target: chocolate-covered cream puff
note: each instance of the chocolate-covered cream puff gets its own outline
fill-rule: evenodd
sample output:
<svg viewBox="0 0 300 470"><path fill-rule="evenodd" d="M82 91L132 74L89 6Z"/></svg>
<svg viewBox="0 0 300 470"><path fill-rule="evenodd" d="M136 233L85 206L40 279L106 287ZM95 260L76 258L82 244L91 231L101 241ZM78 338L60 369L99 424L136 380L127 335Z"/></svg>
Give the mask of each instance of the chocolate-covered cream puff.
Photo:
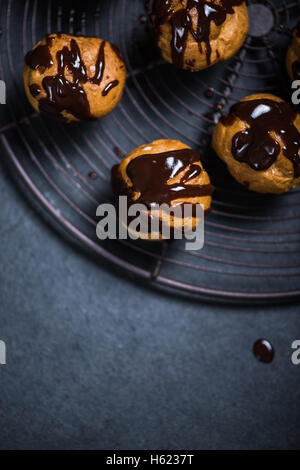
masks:
<svg viewBox="0 0 300 470"><path fill-rule="evenodd" d="M212 146L218 155L227 165L229 171L238 182L246 186L251 190L262 193L273 193L278 194L286 192L300 184L300 116L283 100L273 95L267 94L256 94L247 97L231 107L228 116L222 117L213 132Z"/></svg>
<svg viewBox="0 0 300 470"><path fill-rule="evenodd" d="M289 47L287 52L286 59L286 64L287 70L291 80L300 80L300 19L298 19L298 22L293 32L293 37L292 42Z"/></svg>
<svg viewBox="0 0 300 470"><path fill-rule="evenodd" d="M220 61L228 59L234 55L242 45L248 32L249 26L247 7L243 0L155 0L152 17L155 29L156 43L163 59L181 69L196 71L206 68Z"/></svg>
<svg viewBox="0 0 300 470"><path fill-rule="evenodd" d="M179 141L162 139L139 147L126 156L119 165L114 166L112 170L112 187L116 196L127 196L129 206L135 203L144 205L147 209L147 217L155 206L165 204L169 207L182 206L186 204L192 204L192 209L201 204L205 212L209 211L211 204L211 196L214 188L210 183L210 178L202 166L200 154ZM191 217L185 217L184 210L181 217L173 216L166 218L164 212L158 212L157 216L162 224L168 222L171 235L176 230L188 229L193 230L199 223L194 209ZM140 238L151 240L158 240L162 238L161 226L157 232L135 234Z"/></svg>
<svg viewBox="0 0 300 470"><path fill-rule="evenodd" d="M126 67L117 47L110 43L101 39L92 37L78 37L59 33L48 35L41 41L26 55L23 75L26 94L33 108L45 116L64 121L87 121L100 118L111 112L121 99L126 79Z"/></svg>

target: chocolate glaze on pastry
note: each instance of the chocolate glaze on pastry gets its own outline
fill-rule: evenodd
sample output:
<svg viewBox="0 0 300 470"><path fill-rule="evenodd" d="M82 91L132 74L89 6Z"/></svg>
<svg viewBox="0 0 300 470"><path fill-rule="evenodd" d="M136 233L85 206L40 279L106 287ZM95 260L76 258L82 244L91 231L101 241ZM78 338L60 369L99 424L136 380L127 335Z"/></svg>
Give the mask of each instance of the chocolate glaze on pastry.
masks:
<svg viewBox="0 0 300 470"><path fill-rule="evenodd" d="M228 15L235 15L234 7L240 7L244 20L239 29L233 22L229 27L237 28L237 33L228 39L226 30L224 30L224 40L222 37L222 31L220 31L220 47L227 42L226 46L225 59L234 54L241 45L248 30L248 21L247 10L243 0L220 0L216 1L196 0L186 0L182 1L172 0L155 0L153 8L152 16L155 28L156 42L166 60L168 60L168 51L164 51L163 43L164 35L170 34L170 40L169 45L171 49L170 60L177 68L186 68L190 70L198 70L212 64L212 50L211 43L212 39L211 35L212 23L216 27L220 28L226 21ZM205 56L205 61L197 63L197 57L189 57L188 45L196 42L198 49L198 55ZM217 44L213 64L221 59ZM228 53L229 40L233 42L237 41L237 46L233 44L232 54ZM166 23L170 25L171 33L169 33L165 27Z"/></svg>
<svg viewBox="0 0 300 470"><path fill-rule="evenodd" d="M206 212L210 209L211 197L214 189L207 174L201 165L200 154L177 141L165 140L158 140L137 149L127 156L119 165L115 165L112 170L112 185L113 191L116 196L124 195L128 197L128 204L138 203L144 205L150 210L156 205L166 204L170 207L181 205L188 203L192 204L194 210L197 204L202 204ZM177 222L182 228L183 220ZM193 210L193 217L197 216Z"/></svg>
<svg viewBox="0 0 300 470"><path fill-rule="evenodd" d="M53 64L52 57L50 51L49 37L47 37L46 40L47 43L44 45L40 45L26 54L25 59L26 64L33 70L37 70L38 68L43 67L47 69L51 67Z"/></svg>
<svg viewBox="0 0 300 470"><path fill-rule="evenodd" d="M59 33L55 35L49 35L31 51L25 56L24 80L27 93L37 100L30 100L34 107L38 109L41 114L60 120L70 121L74 120L85 121L93 120L111 111L121 97L125 80L125 67L117 48L106 41L96 38L75 37ZM112 99L112 103L109 103L109 98L102 104L103 97L108 96L112 89L116 88L120 84L119 90ZM93 112L90 105L94 107ZM110 76L114 80L109 80ZM83 53L86 59L83 59Z"/></svg>
<svg viewBox="0 0 300 470"><path fill-rule="evenodd" d="M56 75L45 77L42 82L43 87L48 97L40 99L39 104L40 113L47 116L51 116L57 119L61 119L61 112L65 110L74 116L79 120L92 120L93 118L90 112L90 106L85 92L81 85L89 80L92 83L100 84L105 64L103 56L105 41L101 43L97 60L95 77L88 79L85 66L81 57L78 45L75 39L71 39L70 48L66 47L56 53L58 71ZM37 47L38 54L34 51L26 56L25 62L30 68L35 69L44 66L43 56L47 55L51 58L50 48L46 45ZM66 67L73 76L73 80L70 81L65 78L65 73ZM48 68L54 63L50 60L49 65L45 67ZM38 60L40 56L40 65L38 65ZM45 48L49 51L45 54ZM34 62L31 58L35 58Z"/></svg>
<svg viewBox="0 0 300 470"><path fill-rule="evenodd" d="M118 86L119 82L118 80L113 80L115 81L110 82L105 88L102 92L102 96L106 96L114 87Z"/></svg>
<svg viewBox="0 0 300 470"><path fill-rule="evenodd" d="M41 90L39 86L40 85L35 84L31 84L29 88L30 92L31 93L33 97L37 97L41 92Z"/></svg>
<svg viewBox="0 0 300 470"><path fill-rule="evenodd" d="M282 193L300 185L300 116L292 109L290 105L274 95L260 94L247 97L238 103L232 106L228 115L221 118L213 133L212 146L221 159L225 161L232 176L251 190L259 192Z"/></svg>
<svg viewBox="0 0 300 470"><path fill-rule="evenodd" d="M201 158L199 152L189 149L183 149L153 154L141 155L130 162L127 168L127 172L128 176L132 182L134 188L140 195L136 202L144 204L150 209L153 204L161 204L166 203L170 205L174 198L190 198L202 196L211 196L213 191L212 185L193 185L187 184L202 172L201 166L195 164L195 162L199 162ZM168 181L177 176L182 170L187 170L177 183L168 184ZM129 187L125 192L130 198L131 192Z"/></svg>
<svg viewBox="0 0 300 470"><path fill-rule="evenodd" d="M253 169L259 171L265 170L271 166L276 160L280 152L280 145L271 135L272 130L283 139L283 155L293 163L295 177L300 177L300 159L299 155L300 135L294 124L296 114L289 104L283 101L280 102L268 99L259 99L248 101L242 101L232 106L229 115L225 118L221 119L222 124L229 127L236 117L250 125L246 129L235 134L232 141L232 154L237 161L241 162L245 162Z"/></svg>

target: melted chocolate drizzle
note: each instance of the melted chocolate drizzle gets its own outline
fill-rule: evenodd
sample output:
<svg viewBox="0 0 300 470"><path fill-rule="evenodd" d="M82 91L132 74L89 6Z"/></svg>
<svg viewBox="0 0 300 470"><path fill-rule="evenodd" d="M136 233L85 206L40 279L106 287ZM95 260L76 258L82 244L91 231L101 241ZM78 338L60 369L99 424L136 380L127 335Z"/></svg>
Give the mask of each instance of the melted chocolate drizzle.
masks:
<svg viewBox="0 0 300 470"><path fill-rule="evenodd" d="M96 63L96 69L94 77L90 80L92 84L93 83L98 85L102 82L105 66L105 56L104 51L105 45L105 41L102 41L101 45L100 46L98 55Z"/></svg>
<svg viewBox="0 0 300 470"><path fill-rule="evenodd" d="M66 120L62 113L64 111L71 114L80 120L90 121L94 119L91 113L88 98L82 85L88 82L98 85L102 82L105 68L105 41L101 42L95 66L95 75L91 78L88 77L85 65L81 57L80 50L76 40L72 39L70 42L70 47L65 47L56 53L57 65L57 75L43 77L42 85L48 97L39 99L39 105L40 113L59 120ZM25 59L27 65L35 71L40 67L50 68L54 64L50 50L54 37L46 36L46 45L41 45L28 53ZM41 91L37 85L33 84L30 88L32 95L37 96ZM107 94L113 86L117 86L117 80L109 84L105 89ZM111 45L114 51L119 57L119 52L116 46ZM71 80L66 78L66 69L72 76Z"/></svg>
<svg viewBox="0 0 300 470"><path fill-rule="evenodd" d="M33 85L30 85L29 89L32 96L35 97L39 95L41 91L40 87L36 84L31 84Z"/></svg>
<svg viewBox="0 0 300 470"><path fill-rule="evenodd" d="M226 19L227 14L234 14L234 7L242 4L244 0L221 0L218 4L213 0L209 1L203 0L187 0L186 7L178 10L174 12L173 7L173 0L155 0L153 8L153 15L157 42L161 32L161 25L167 21L170 21L172 28L172 37L171 44L172 62L178 68L182 68L184 59L184 54L186 49L189 32L198 44L200 53L202 53L202 41L205 45L205 49L207 65L211 65L211 54L210 37L209 39L212 21L219 27ZM194 29L191 14L192 9L197 9L198 20L196 30Z"/></svg>
<svg viewBox="0 0 300 470"><path fill-rule="evenodd" d="M293 164L295 177L300 177L300 159L299 155L300 139L300 135L293 123L297 115L290 106L290 105L284 102L278 102L268 99L258 99L249 101L242 101L232 106L228 116L221 118L222 124L226 126L232 125L236 117L249 124L248 128L235 134L232 140L232 155L237 161L247 163L253 170L262 171L268 168L275 162L277 157L280 152L280 144L270 135L273 130L280 137L284 144L282 149L284 156L290 160Z"/></svg>
<svg viewBox="0 0 300 470"><path fill-rule="evenodd" d="M118 86L119 82L118 80L113 80L115 81L110 82L105 88L102 92L102 96L106 96L111 90L117 86Z"/></svg>
<svg viewBox="0 0 300 470"><path fill-rule="evenodd" d="M187 184L202 172L201 167L195 163L200 161L200 156L199 152L189 149L185 149L155 154L148 154L142 155L132 160L127 167L127 174L133 183L133 188L125 186L124 182L120 181L119 166L115 165L112 170L112 184L115 194L120 195L127 195L132 202L133 192L140 192L140 197L134 202L143 204L149 209L156 204L161 204L165 203L170 205L173 200L184 198L190 198L204 196L210 196L214 189L212 185ZM172 179L184 171L183 175L178 183L166 184Z"/></svg>
<svg viewBox="0 0 300 470"><path fill-rule="evenodd" d="M53 64L52 56L51 55L48 42L46 43L48 44L38 46L34 49L28 52L25 57L25 61L26 63L31 69L36 70L41 67L43 67L47 69L51 67Z"/></svg>
<svg viewBox="0 0 300 470"><path fill-rule="evenodd" d="M56 53L58 68L56 76L45 77L42 83L48 97L40 99L39 106L41 114L53 117L57 119L64 119L61 113L65 111L73 115L80 120L92 120L89 103L85 92L81 84L86 83L88 79L85 66L81 58L79 47L76 41L72 39L70 45L70 49L66 46L61 50ZM66 67L73 77L73 81L69 81L65 75Z"/></svg>

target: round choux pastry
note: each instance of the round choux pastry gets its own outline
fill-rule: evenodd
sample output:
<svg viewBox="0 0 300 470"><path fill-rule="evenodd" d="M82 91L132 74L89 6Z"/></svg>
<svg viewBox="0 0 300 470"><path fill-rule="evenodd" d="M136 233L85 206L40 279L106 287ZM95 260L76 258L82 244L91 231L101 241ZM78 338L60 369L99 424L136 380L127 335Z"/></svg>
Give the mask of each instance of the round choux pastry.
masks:
<svg viewBox="0 0 300 470"><path fill-rule="evenodd" d="M284 193L300 185L300 116L282 99L270 94L255 94L249 96L232 106L228 115L221 118L213 132L212 143L213 148L218 155L226 164L229 171L234 178L249 189L261 193L272 193L277 194Z"/></svg>
<svg viewBox="0 0 300 470"><path fill-rule="evenodd" d="M180 69L185 69L191 71L199 71L224 60L231 58L240 48L244 42L249 29L249 23L247 7L243 0L213 0L209 1L187 0L155 0L152 15L155 32L156 44L163 59Z"/></svg>
<svg viewBox="0 0 300 470"><path fill-rule="evenodd" d="M25 90L29 101L35 110L45 116L66 122L79 121L88 121L103 117L112 111L121 99L126 79L126 67L117 47L110 43L99 38L91 37L75 36L58 33L47 36L26 54L23 74Z"/></svg>
<svg viewBox="0 0 300 470"><path fill-rule="evenodd" d="M174 237L175 230L181 232L195 229L199 223L196 210L197 205L202 205L204 213L209 211L211 206L211 196L214 189L210 182L210 178L202 166L200 154L181 142L176 140L161 139L138 147L123 159L119 165L115 165L112 170L112 186L115 196L128 196L128 208L134 204L143 204L145 209L141 211L150 223L146 232L131 230L137 238L149 240L159 240ZM163 204L168 208L180 208L180 214L156 209ZM192 213L186 216L184 204L191 204ZM150 228L151 221L155 217L159 223L156 229ZM170 235L164 236L163 227L167 227ZM130 231L130 227L126 228Z"/></svg>
<svg viewBox="0 0 300 470"><path fill-rule="evenodd" d="M298 19L298 23L293 32L293 37L292 42L288 48L286 58L286 66L289 76L293 80L300 80L300 19Z"/></svg>

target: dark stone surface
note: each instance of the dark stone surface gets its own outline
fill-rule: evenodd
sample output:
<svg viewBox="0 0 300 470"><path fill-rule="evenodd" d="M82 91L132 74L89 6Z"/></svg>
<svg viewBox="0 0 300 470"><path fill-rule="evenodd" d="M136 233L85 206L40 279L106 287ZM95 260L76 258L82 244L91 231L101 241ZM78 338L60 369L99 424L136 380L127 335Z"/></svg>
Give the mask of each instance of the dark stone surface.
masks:
<svg viewBox="0 0 300 470"><path fill-rule="evenodd" d="M0 449L42 448L159 449L227 449L275 449L300 448L300 396L299 381L300 367L291 364L291 342L300 336L300 320L299 305L242 307L207 304L160 293L135 284L120 273L114 273L91 260L59 237L30 207L1 164L0 169L1 208L0 213L1 268L0 279L0 338L7 343L7 364L0 366ZM253 356L252 345L260 336L269 339L275 347L275 360L270 364L259 363Z"/></svg>

